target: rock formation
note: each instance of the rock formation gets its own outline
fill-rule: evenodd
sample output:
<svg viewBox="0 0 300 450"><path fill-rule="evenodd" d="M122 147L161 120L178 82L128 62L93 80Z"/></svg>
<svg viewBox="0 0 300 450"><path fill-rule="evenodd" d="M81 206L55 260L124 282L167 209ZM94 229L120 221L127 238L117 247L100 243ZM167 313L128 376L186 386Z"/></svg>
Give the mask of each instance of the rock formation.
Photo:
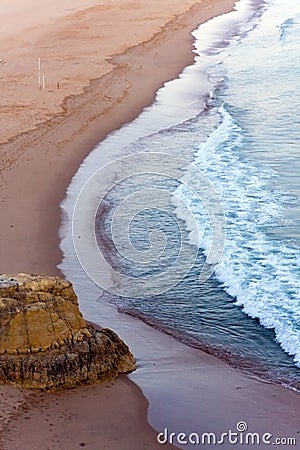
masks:
<svg viewBox="0 0 300 450"><path fill-rule="evenodd" d="M62 387L72 387L78 384L115 379L119 373L129 372L135 369L135 361L127 345L112 331L108 329L97 329L91 324L85 322L79 309L76 295L70 282L57 277L33 276L21 274L15 276L0 275L0 383L12 384L25 388L51 389Z"/></svg>

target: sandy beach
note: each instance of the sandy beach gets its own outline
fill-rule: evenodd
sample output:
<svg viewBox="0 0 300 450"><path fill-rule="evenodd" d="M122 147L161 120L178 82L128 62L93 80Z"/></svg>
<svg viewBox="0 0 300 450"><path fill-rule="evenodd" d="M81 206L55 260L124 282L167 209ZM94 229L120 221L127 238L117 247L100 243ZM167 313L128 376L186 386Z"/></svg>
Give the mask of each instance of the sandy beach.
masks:
<svg viewBox="0 0 300 450"><path fill-rule="evenodd" d="M6 212L1 222L0 241L2 259L0 271L8 273L26 272L58 274L57 266L61 259L58 242L58 231L60 224L60 205L72 177L85 156L110 132L135 118L143 108L152 103L156 91L165 81L175 78L185 66L193 61L191 31L204 21L218 13L230 10L234 1L225 0L220 2L186 0L182 1L150 2L141 8L139 2L119 1L90 2L83 7L80 1L62 1L59 6L44 8L43 3L33 0L25 5L21 0L13 4L6 0L1 5L1 21L7 25L1 30L0 58L2 58L0 85L2 94L0 115L1 125L0 151L1 157L1 204ZM45 72L45 90L40 90L38 80L38 57L41 62L41 77ZM19 14L13 14L16 7Z"/></svg>
<svg viewBox="0 0 300 450"><path fill-rule="evenodd" d="M122 377L114 384L101 384L90 386L80 386L74 390L52 393L42 393L22 392L17 399L16 394L12 389L7 389L1 393L1 397L5 395L13 400L14 405L20 409L12 413L9 429L3 432L3 437L0 441L0 449L11 450L21 449L28 450L71 450L85 448L92 450L105 449L109 450L122 449L126 450L137 449L157 449L162 447L156 441L156 433L147 423L147 413L148 403L137 386L126 377ZM164 447L170 449L175 447L168 445ZM8 406L12 407L12 403Z"/></svg>
<svg viewBox="0 0 300 450"><path fill-rule="evenodd" d="M211 17L231 10L234 2L230 0L170 0L146 2L123 0L62 0L59 4L36 1L2 0L0 10L2 25L0 35L1 134L0 139L0 201L3 212L0 223L1 273L27 272L61 275L58 268L62 255L59 248L60 206L72 177L83 160L107 134L137 117L141 110L152 103L157 89L167 81L176 77L193 59L191 31ZM199 423L202 431L210 431L209 426L219 408L223 410L222 419L216 419L216 432L225 431L240 420L250 420L256 431L262 431L267 424L281 435L299 434L299 399L297 394L281 387L251 379L206 354L182 345L134 319L103 308L99 322L120 332L138 358L139 370L129 378L122 377L112 385L89 386L55 394L25 392L0 386L1 450L28 449L72 450L76 448L135 450L160 448L155 436L163 423L176 431L183 425L173 411L188 409L194 391L181 389L179 379L174 378L178 370L186 370L185 381L199 379L202 408L192 407L190 413L197 420L189 425L190 432ZM148 397L156 400L155 406L150 406L136 382ZM170 382L178 394L166 395ZM155 374L149 369L150 361L156 368ZM141 336L140 343L136 342L137 329ZM263 417L267 417L267 422L260 426ZM166 358L166 348L173 349Z"/></svg>

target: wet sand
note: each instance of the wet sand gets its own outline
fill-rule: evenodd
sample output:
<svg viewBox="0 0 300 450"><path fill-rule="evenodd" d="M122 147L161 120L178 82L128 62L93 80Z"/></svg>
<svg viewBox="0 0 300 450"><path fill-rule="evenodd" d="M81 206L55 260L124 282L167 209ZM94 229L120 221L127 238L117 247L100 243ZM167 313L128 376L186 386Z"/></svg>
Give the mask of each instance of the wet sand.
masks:
<svg viewBox="0 0 300 450"><path fill-rule="evenodd" d="M2 211L0 226L1 272L43 272L49 274L60 274L57 265L61 260L58 232L61 221L59 205L73 176L84 157L110 132L136 117L141 110L152 102L156 91L166 81L175 77L193 58L190 31L209 17L230 9L233 1L214 1L170 0L141 3L137 1L90 1L66 0L48 5L32 0L26 2L2 0L0 10L3 27L0 32L1 137L0 154L1 191L0 196ZM156 443L156 432L151 426L160 431L167 427L169 432L199 433L236 431L236 423L246 421L250 432L271 433L276 437L299 437L300 408L299 395L282 387L250 378L213 357L198 350L191 349L133 318L118 314L114 309L97 301L98 292L91 291L85 305L86 291L81 296L86 318L113 328L127 341L137 358L139 369L128 378L123 377L110 387L105 385L89 386L54 394L25 392L5 387L0 387L1 450L30 449L48 449L73 450L77 448L134 450L161 448ZM41 58L41 75L45 74L45 89L38 89L38 58ZM149 401L150 405L132 380L139 385ZM231 450L233 445L224 445L220 448ZM261 450L262 444L250 446ZM275 448L288 448L282 444Z"/></svg>
<svg viewBox="0 0 300 450"><path fill-rule="evenodd" d="M47 10L36 0L24 3L20 0L15 2L18 14L13 15L14 7L9 0L1 2L1 21L7 25L0 32L0 68L1 110L0 166L1 180L0 204L5 211L0 224L0 243L1 253L0 272L13 273L22 272L58 274L57 266L61 260L58 232L61 220L60 204L72 177L82 161L107 134L135 118L143 108L151 104L157 91L166 81L177 77L184 67L193 61L191 32L202 22L215 15L230 10L234 2L229 0L219 1L169 0L148 2L141 8L140 3L127 0L105 1L100 4L90 0L83 9L79 0L65 0ZM41 58L41 77L45 72L45 90L39 90L38 75L38 58Z"/></svg>
<svg viewBox="0 0 300 450"><path fill-rule="evenodd" d="M215 15L230 10L234 1L155 0L142 4L137 1L122 0L97 2L92 0L64 0L46 5L41 1L2 0L0 10L1 25L0 36L0 78L1 98L0 119L1 125L0 148L0 200L2 211L0 226L1 272L12 273L24 272L33 273L60 274L57 268L62 256L59 249L60 205L70 181L83 159L108 133L135 118L144 107L151 104L157 90L165 82L177 76L185 66L193 61L191 31L202 22ZM147 403L137 386L123 377L109 388L102 386L85 387L54 395L23 392L13 388L0 387L1 437L0 446L2 450L21 448L39 449L56 448L65 450L84 447L99 449L156 449L155 432L147 423Z"/></svg>
<svg viewBox="0 0 300 450"><path fill-rule="evenodd" d="M156 432L147 424L147 412L148 404L138 387L126 377L122 376L115 384L101 384L90 386L81 386L75 389L53 393L38 393L26 392L18 395L22 400L17 411L11 421L8 429L4 430L3 434L4 438L0 439L0 448L4 450L73 450L83 448L90 450L113 450L120 449L125 450L158 449L162 447L156 441ZM6 393L14 398L15 393L11 390ZM163 447L169 449L175 447L168 445Z"/></svg>

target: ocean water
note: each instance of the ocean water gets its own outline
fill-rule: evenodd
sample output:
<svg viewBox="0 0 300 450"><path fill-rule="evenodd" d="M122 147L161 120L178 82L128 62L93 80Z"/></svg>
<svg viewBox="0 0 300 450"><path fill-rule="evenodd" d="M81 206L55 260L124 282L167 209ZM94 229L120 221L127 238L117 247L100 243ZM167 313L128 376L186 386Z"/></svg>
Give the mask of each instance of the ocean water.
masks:
<svg viewBox="0 0 300 450"><path fill-rule="evenodd" d="M187 68L179 78L167 84L158 92L154 105L143 112L138 119L110 136L87 158L74 178L63 206L67 218L62 229L62 246L65 256L61 269L72 279L74 270L69 255L70 242L66 238L72 217L74 245L80 262L88 275L104 289L102 296L121 310L135 315L192 346L201 348L244 370L298 389L300 385L300 148L298 140L300 120L300 41L300 4L292 0L268 0L263 2L240 0L233 13L218 17L202 25L193 34L195 38L195 64ZM102 253L109 269L109 282L102 282L108 272L102 268L99 276L94 249Z"/></svg>

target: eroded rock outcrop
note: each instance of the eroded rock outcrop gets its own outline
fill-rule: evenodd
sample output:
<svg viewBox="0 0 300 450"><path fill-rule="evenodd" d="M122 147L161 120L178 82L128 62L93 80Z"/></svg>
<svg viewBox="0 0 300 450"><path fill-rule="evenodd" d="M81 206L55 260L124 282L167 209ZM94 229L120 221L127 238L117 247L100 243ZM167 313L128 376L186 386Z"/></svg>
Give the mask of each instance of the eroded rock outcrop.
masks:
<svg viewBox="0 0 300 450"><path fill-rule="evenodd" d="M72 387L78 384L115 379L119 373L129 372L135 369L135 361L127 345L112 331L108 329L97 329L91 324L85 322L79 309L76 295L70 282L57 277L33 276L21 274L15 276L0 275L0 383L14 384L26 388L37 388L44 389L64 387Z"/></svg>

